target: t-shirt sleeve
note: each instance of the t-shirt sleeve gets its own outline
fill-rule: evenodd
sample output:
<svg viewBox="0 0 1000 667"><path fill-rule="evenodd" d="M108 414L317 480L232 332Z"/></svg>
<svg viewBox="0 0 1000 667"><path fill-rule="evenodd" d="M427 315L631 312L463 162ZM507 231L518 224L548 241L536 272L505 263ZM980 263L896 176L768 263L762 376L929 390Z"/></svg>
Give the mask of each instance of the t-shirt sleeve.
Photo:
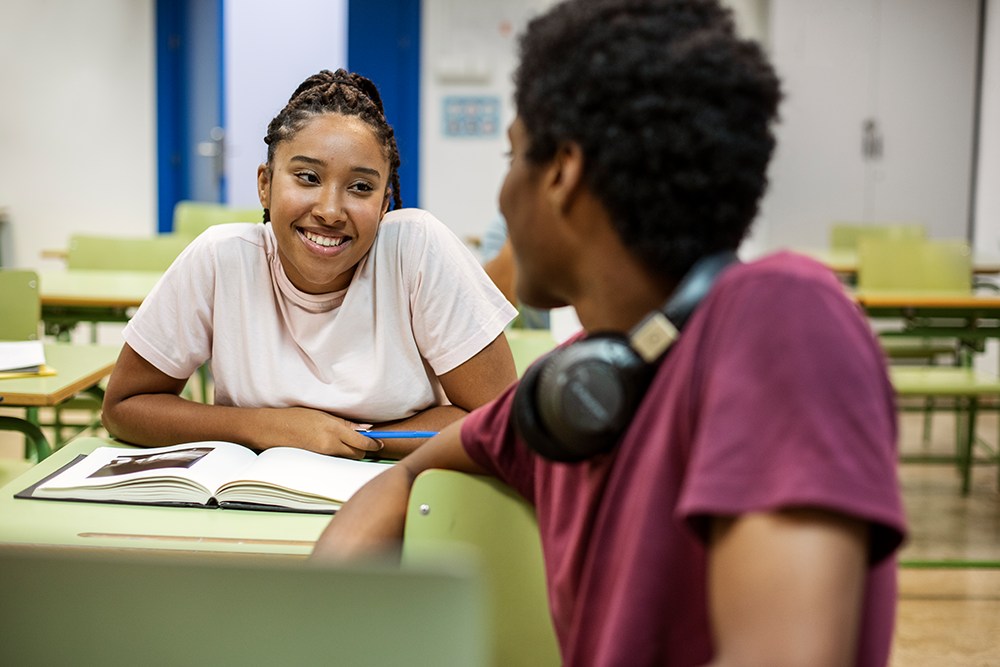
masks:
<svg viewBox="0 0 1000 667"><path fill-rule="evenodd" d="M795 507L825 509L861 519L872 525L871 559L875 561L892 552L903 540L904 523L897 476L895 404L882 353L861 314L838 288L763 275L734 286L711 305L712 326L707 328L700 357L708 360L695 379L700 409L687 473L677 512L700 534L704 534L708 517Z"/></svg>
<svg viewBox="0 0 1000 667"><path fill-rule="evenodd" d="M469 456L489 473L511 486L530 502L534 502L534 492L535 468L538 456L518 439L510 418L514 397L518 383L514 383L493 401L473 411L463 419L461 430L462 445Z"/></svg>
<svg viewBox="0 0 1000 667"><path fill-rule="evenodd" d="M444 374L471 358L496 338L516 315L516 310L494 285L469 249L445 225L429 214L423 213L418 226L401 232L400 260L410 267L406 272L410 297L414 335L422 354L436 375Z"/></svg>
<svg viewBox="0 0 1000 667"><path fill-rule="evenodd" d="M213 303L216 273L212 246L206 241L211 235L202 235L187 246L167 270L124 329L123 336L127 344L147 361L169 376L180 379L188 378L210 357L213 331Z"/></svg>

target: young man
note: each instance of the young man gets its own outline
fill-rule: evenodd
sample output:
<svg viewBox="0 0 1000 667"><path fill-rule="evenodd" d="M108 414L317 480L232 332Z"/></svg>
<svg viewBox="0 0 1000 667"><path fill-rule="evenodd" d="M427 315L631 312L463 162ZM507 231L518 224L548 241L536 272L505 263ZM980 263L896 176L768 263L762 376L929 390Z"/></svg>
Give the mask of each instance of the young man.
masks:
<svg viewBox="0 0 1000 667"><path fill-rule="evenodd" d="M570 0L529 23L514 84L518 115L510 128L511 164L499 199L517 262L519 298L537 308L573 304L588 335L537 363L517 386L444 431L359 492L333 520L316 548L316 557L353 557L400 540L408 491L416 474L432 466L496 475L535 505L545 557L551 609L565 665L885 665L895 616L895 551L905 537L896 469L894 397L876 340L829 270L785 252L746 265L729 261L756 214L774 141L771 129L780 95L779 83L758 46L735 36L731 16L713 0ZM674 344L661 310L683 327ZM596 443L601 451L588 456L571 448Z"/></svg>

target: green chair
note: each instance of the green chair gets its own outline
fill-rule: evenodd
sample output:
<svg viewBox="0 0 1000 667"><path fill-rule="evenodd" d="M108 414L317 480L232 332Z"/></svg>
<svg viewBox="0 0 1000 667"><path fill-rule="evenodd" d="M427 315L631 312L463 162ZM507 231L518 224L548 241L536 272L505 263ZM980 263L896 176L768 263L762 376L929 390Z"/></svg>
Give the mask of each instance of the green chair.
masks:
<svg viewBox="0 0 1000 667"><path fill-rule="evenodd" d="M504 332L513 355L518 376L521 377L526 369L534 361L556 347L557 343L550 331L543 329L527 329L511 328Z"/></svg>
<svg viewBox="0 0 1000 667"><path fill-rule="evenodd" d="M190 242L191 238L174 234L164 234L148 237L125 237L76 234L71 236L67 256L67 268L74 270L151 271L160 273L166 270ZM199 369L200 398L207 403L209 378L207 368ZM92 322L91 327L91 341L97 342L97 322Z"/></svg>
<svg viewBox="0 0 1000 667"><path fill-rule="evenodd" d="M970 293L973 285L972 258L971 250L966 242L954 240L928 240L903 236L862 239L858 245L858 264L857 289L861 291L899 291L929 293ZM921 360L932 362L947 356L953 363L959 363L960 347L957 340L946 338L916 338L908 336L885 336L879 338L890 360Z"/></svg>
<svg viewBox="0 0 1000 667"><path fill-rule="evenodd" d="M165 271L180 253L189 243L190 239L184 237L168 234L146 237L126 237L80 234L73 234L70 239L67 255L67 268L74 270L152 271L157 272Z"/></svg>
<svg viewBox="0 0 1000 667"><path fill-rule="evenodd" d="M939 240L904 238L867 238L858 243L858 289L879 291L896 290L920 292L970 293L973 286L972 253L967 242L959 240Z"/></svg>
<svg viewBox="0 0 1000 667"><path fill-rule="evenodd" d="M834 250L856 250L860 241L871 238L902 239L921 239L926 238L926 231L923 224L908 222L890 223L882 222L864 223L837 221L830 224L829 229L829 247Z"/></svg>
<svg viewBox="0 0 1000 667"><path fill-rule="evenodd" d="M492 664L505 667L542 667L561 664L548 604L542 553L533 509L509 488L492 478L444 470L427 470L417 477L411 491L406 518L403 546L403 563L417 563L434 558L450 549L471 549L479 558L486 582L488 606L492 613Z"/></svg>
<svg viewBox="0 0 1000 667"><path fill-rule="evenodd" d="M259 207L233 207L223 204L212 202L202 202L185 200L177 203L174 208L173 217L173 232L178 236L191 239L197 236L209 227L214 225L235 222L261 222L263 215L263 210Z"/></svg>
<svg viewBox="0 0 1000 667"><path fill-rule="evenodd" d="M898 397L933 397L950 401L956 409L957 431L955 456L943 459L957 461L961 478L961 493L966 496L970 491L972 466L975 461L975 447L977 443L976 422L980 404L984 399L996 402L1000 397L1000 378L992 374L965 367L892 366L889 370L893 386ZM994 447L981 462L1000 465L1000 455ZM943 458L930 456L914 456L903 460L913 462L940 462Z"/></svg>
<svg viewBox="0 0 1000 667"><path fill-rule="evenodd" d="M36 272L27 270L0 269L0 311L3 315L0 319L0 340L15 341L40 340L41 306L39 292L39 281ZM36 461L46 457L51 451L48 441L39 427L38 408L26 408L26 420L7 416L0 416L0 429L17 431L25 435L25 458ZM12 477L22 472L26 465L21 462L12 461L5 463L0 472L0 476Z"/></svg>
<svg viewBox="0 0 1000 667"><path fill-rule="evenodd" d="M485 606L481 578L468 561L449 561L417 568L375 563L335 565L297 560L258 560L180 554L170 557L140 552L104 554L36 549L18 550L0 550L0 612L0 665L206 666L259 665L320 665L440 667L483 667L487 664Z"/></svg>
<svg viewBox="0 0 1000 667"><path fill-rule="evenodd" d="M4 313L0 319L0 340L22 341L40 339L41 306L39 294L39 285L37 273L29 270L0 269L0 312Z"/></svg>
<svg viewBox="0 0 1000 667"><path fill-rule="evenodd" d="M962 480L962 494L968 494L976 433L976 418L983 399L1000 399L1000 378L971 368L971 352L957 340L917 338L887 332L879 336L891 362L890 373L897 395L902 398L922 398L925 415L924 440L929 441L931 415L935 409L954 409L956 421L956 455L952 458L957 462ZM971 294L973 287L972 252L966 241L904 238L867 238L858 244L859 260L858 291L897 291L933 294ZM899 360L905 358L910 362L922 355L926 358L921 365L903 365ZM935 365L942 353L949 355L951 366ZM909 460L938 460L934 457L917 456ZM907 344L912 346L907 354L901 354Z"/></svg>

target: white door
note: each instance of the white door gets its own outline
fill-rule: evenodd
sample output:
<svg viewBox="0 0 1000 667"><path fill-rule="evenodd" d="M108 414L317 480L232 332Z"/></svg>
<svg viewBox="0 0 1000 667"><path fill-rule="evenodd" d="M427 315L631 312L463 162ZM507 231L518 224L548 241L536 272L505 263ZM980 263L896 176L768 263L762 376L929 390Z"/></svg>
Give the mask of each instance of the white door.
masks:
<svg viewBox="0 0 1000 667"><path fill-rule="evenodd" d="M767 248L825 246L831 221L915 221L925 223L931 236L966 237L972 157L975 64L978 14L976 0L773 0L771 20L772 55L786 94L777 131L779 143L770 172L771 186L764 200L755 238Z"/></svg>

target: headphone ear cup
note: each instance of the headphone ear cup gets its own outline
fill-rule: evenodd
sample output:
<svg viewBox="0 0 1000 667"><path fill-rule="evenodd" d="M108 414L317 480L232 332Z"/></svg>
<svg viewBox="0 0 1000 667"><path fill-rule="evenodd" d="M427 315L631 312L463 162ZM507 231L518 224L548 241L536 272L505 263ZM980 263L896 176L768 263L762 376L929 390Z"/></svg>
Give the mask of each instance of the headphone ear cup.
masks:
<svg viewBox="0 0 1000 667"><path fill-rule="evenodd" d="M598 335L555 351L531 367L525 374L515 395L514 424L524 441L541 455L557 461L574 462L584 460L612 448L629 422L644 392L653 370L634 352L625 338L614 335Z"/></svg>
<svg viewBox="0 0 1000 667"><path fill-rule="evenodd" d="M515 391L512 408L514 429L531 449L548 458L553 458L550 454L559 450L558 444L553 442L542 423L536 407L536 401L538 393L538 381L544 365L550 361L552 357L558 354L561 350L555 350L536 362L530 365L523 375Z"/></svg>

